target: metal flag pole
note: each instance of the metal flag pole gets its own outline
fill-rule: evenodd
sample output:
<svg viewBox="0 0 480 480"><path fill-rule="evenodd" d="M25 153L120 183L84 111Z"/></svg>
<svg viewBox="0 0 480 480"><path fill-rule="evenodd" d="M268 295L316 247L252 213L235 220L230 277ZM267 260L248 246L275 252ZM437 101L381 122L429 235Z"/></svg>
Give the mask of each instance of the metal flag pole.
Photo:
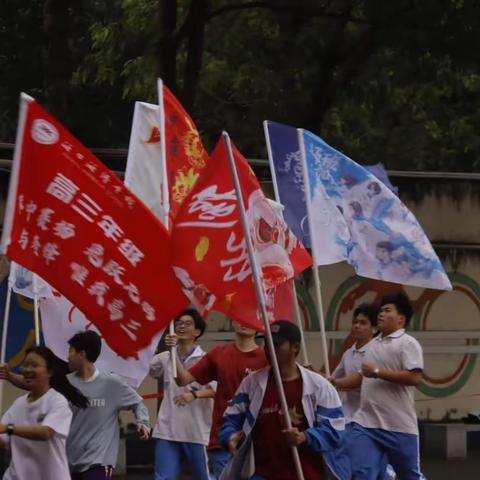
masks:
<svg viewBox="0 0 480 480"><path fill-rule="evenodd" d="M298 141L300 149L301 162L302 166L307 213L310 236L312 243L311 245L314 263L312 268L313 272L316 302L320 318L321 338L326 375L330 378L330 368L328 354L328 347L325 328L324 312L321 291L321 284L318 270L317 253L318 244L315 240L315 232L312 225L312 210L310 196L310 183L307 169L305 147L302 129L297 129Z"/></svg>
<svg viewBox="0 0 480 480"><path fill-rule="evenodd" d="M296 323L299 328L301 336L301 355L302 353L303 364L309 366L310 363L306 346L303 321L298 303L298 297L295 282L293 279L294 308L295 310L295 317ZM268 128L268 122L266 119L263 124L270 169L275 198L276 202L282 205L278 188L277 180L273 160L273 156Z"/></svg>
<svg viewBox="0 0 480 480"><path fill-rule="evenodd" d="M168 173L166 155L165 115L163 88L163 82L161 78L157 78L157 85L159 108L159 125L161 148L162 178L162 183L161 188L163 212L162 222L168 231L169 226L169 219L170 205L168 179ZM177 352L177 346L170 347L170 356L172 372L174 378L177 378L177 366L176 362ZM174 323L172 320L169 324L169 334L175 334Z"/></svg>
<svg viewBox="0 0 480 480"><path fill-rule="evenodd" d="M288 429L292 427L289 411L276 356L267 312L263 286L260 279L260 274L253 249L252 241L249 232L245 212L245 207L243 201L242 193L231 145L230 139L227 132L223 132L222 134L226 149L233 180L239 208L243 230L249 257L255 288L257 300L261 311L265 332L265 336L271 359L271 365L280 399L281 407ZM304 480L298 449L292 446L292 451L298 480Z"/></svg>

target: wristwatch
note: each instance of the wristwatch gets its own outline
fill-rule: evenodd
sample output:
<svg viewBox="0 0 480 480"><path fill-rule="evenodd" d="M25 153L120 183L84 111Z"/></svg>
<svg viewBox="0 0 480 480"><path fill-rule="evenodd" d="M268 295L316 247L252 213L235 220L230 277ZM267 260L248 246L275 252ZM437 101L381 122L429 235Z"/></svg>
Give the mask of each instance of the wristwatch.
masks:
<svg viewBox="0 0 480 480"><path fill-rule="evenodd" d="M196 390L192 389L191 391L190 389L190 393L193 395L194 399L195 399L199 398L197 396Z"/></svg>
<svg viewBox="0 0 480 480"><path fill-rule="evenodd" d="M6 434L10 436L14 434L15 430L15 425L11 423L9 423L6 428Z"/></svg>
<svg viewBox="0 0 480 480"><path fill-rule="evenodd" d="M380 370L377 366L373 371L373 376L374 378L378 378L378 373L379 375Z"/></svg>

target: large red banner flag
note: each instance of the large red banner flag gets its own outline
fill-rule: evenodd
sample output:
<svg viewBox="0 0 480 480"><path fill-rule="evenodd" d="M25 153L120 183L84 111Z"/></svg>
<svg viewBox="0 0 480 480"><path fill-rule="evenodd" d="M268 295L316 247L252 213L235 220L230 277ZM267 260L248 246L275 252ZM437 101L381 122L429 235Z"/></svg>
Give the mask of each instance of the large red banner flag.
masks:
<svg viewBox="0 0 480 480"><path fill-rule="evenodd" d="M213 308L220 310L236 321L258 330L263 330L263 322L257 302L250 263L238 205L224 141L220 139L208 163L178 213L172 228L172 262L177 276L183 285L184 291L195 304L207 310ZM246 160L236 148L232 145L245 205L247 221L266 296L268 312L272 321L278 308L276 290L312 264L312 259L262 192L258 181Z"/></svg>
<svg viewBox="0 0 480 480"><path fill-rule="evenodd" d="M22 94L20 121L2 241L2 249L11 259L40 276L66 297L95 324L111 348L123 357L135 356L139 350L149 345L151 338L188 304L171 269L169 235L161 223L135 195L85 147L57 121L31 99Z"/></svg>

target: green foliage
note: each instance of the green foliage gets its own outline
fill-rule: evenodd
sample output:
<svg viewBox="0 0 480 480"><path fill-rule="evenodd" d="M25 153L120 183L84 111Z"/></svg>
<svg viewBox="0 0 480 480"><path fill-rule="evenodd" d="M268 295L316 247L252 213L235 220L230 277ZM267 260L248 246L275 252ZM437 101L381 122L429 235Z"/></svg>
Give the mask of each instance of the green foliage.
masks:
<svg viewBox="0 0 480 480"><path fill-rule="evenodd" d="M69 44L75 63L69 86L71 101L70 126L87 144L101 146L127 146L133 100L156 101L156 76L166 71L164 78L180 99L191 104L189 110L210 149L223 129L227 129L241 150L250 157L266 156L261 121L269 119L307 128L321 135L328 142L362 163L383 162L388 168L471 171L478 167L480 154L479 126L480 77L475 46L480 44L480 13L475 0L274 0L252 2L245 0L85 0L71 3L72 27ZM13 140L18 90L23 89L43 100L43 0L3 0L0 21L0 139Z"/></svg>

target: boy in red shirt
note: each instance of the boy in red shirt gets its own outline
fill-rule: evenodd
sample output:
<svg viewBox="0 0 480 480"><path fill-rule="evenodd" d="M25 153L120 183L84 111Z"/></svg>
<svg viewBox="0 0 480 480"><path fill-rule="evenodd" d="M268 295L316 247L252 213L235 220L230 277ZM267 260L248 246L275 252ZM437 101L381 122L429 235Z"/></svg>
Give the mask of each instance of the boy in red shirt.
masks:
<svg viewBox="0 0 480 480"><path fill-rule="evenodd" d="M211 469L215 478L218 479L223 469L230 460L231 456L218 439L218 433L222 423L223 414L229 401L246 375L267 365L264 349L255 343L255 330L234 323L235 336L234 343L219 345L208 352L201 360L188 370L184 369L177 361L177 384L183 386L196 381L201 384L207 384L212 381L217 381L217 388L214 403L212 425L208 450L211 464ZM176 345L176 335L167 335L166 344L170 346Z"/></svg>

